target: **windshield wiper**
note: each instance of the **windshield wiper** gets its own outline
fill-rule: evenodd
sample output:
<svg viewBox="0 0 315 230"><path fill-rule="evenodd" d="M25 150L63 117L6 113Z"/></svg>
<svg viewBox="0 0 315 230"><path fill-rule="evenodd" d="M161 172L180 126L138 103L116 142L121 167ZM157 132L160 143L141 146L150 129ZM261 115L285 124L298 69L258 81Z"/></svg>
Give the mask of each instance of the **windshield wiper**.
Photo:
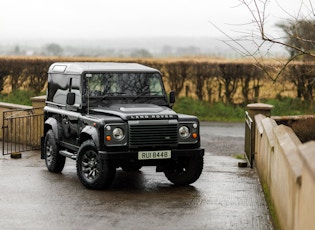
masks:
<svg viewBox="0 0 315 230"><path fill-rule="evenodd" d="M149 91L151 92L146 91L144 92L143 92L137 95L133 100L134 101L135 101L140 98L145 98L151 100L153 98L157 98L162 97L164 96L160 94L162 93L158 91Z"/></svg>
<svg viewBox="0 0 315 230"><path fill-rule="evenodd" d="M116 96L120 96L126 94L122 92L113 92L111 93L107 93L101 97L101 101L106 100L104 99L112 98Z"/></svg>
<svg viewBox="0 0 315 230"><path fill-rule="evenodd" d="M149 92L145 91L137 95L133 98L133 101L135 101L140 98L146 98L150 99L149 94ZM148 97L143 97L146 96Z"/></svg>

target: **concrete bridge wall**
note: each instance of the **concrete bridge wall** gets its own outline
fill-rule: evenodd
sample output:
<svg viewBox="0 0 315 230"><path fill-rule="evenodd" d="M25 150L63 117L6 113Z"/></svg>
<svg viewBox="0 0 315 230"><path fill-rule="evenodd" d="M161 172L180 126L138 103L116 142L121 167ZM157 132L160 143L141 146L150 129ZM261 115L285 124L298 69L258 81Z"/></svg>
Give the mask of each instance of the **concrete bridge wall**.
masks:
<svg viewBox="0 0 315 230"><path fill-rule="evenodd" d="M254 115L255 125L255 164L261 179L262 184L267 186L276 211L277 216L281 229L315 229L315 198L314 194L315 188L315 141L302 144L291 128L283 125L277 125L276 121L261 114Z"/></svg>

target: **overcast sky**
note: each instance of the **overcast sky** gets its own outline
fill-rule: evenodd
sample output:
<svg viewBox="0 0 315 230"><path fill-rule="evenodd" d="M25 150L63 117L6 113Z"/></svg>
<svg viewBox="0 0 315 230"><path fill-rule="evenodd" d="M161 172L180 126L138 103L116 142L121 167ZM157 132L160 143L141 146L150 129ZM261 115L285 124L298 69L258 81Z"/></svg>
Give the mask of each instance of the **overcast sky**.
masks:
<svg viewBox="0 0 315 230"><path fill-rule="evenodd" d="M229 33L234 30L241 30L239 26L234 26L246 23L251 22L251 15L244 5L238 6L240 0L127 0L1 0L0 5L0 39L12 39L16 38L23 39L38 38L36 39L57 38L93 38L100 39L104 38L174 36L182 36L191 37L208 36L217 37L222 35L209 21L213 22L225 31ZM279 7L280 5L293 15L297 15L300 0L271 0L267 10L270 14L268 23L272 25L285 16L284 10Z"/></svg>

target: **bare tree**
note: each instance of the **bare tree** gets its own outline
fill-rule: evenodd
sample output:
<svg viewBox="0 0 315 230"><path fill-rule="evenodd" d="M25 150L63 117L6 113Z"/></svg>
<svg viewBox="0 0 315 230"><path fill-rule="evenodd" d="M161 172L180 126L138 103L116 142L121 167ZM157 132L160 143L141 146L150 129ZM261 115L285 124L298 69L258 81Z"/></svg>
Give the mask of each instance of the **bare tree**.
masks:
<svg viewBox="0 0 315 230"><path fill-rule="evenodd" d="M191 67L191 63L183 61L178 61L180 62L169 62L165 64L167 70L168 76L169 85L172 91L173 89L177 98L184 87L184 84L185 82L188 78Z"/></svg>
<svg viewBox="0 0 315 230"><path fill-rule="evenodd" d="M286 37L285 41L288 46L285 47L289 52L291 58L295 58L301 55L304 61L312 60L314 59L315 41L315 20L307 20L304 19L300 20L289 20L285 23L277 24L285 33Z"/></svg>
<svg viewBox="0 0 315 230"><path fill-rule="evenodd" d="M218 66L220 74L219 79L222 84L223 84L225 92L225 98L227 103L229 104L233 104L233 97L237 91L238 83L240 79L240 75L239 74L240 70L240 66L239 64L235 64L229 63L228 64L224 63L220 63Z"/></svg>
<svg viewBox="0 0 315 230"><path fill-rule="evenodd" d="M253 24L253 29L249 32L240 32L240 36L237 38L232 37L226 32L220 29L218 26L211 22L213 26L214 26L225 35L228 39L224 41L227 44L233 49L244 56L248 56L254 59L257 66L261 69L275 82L288 65L288 64L302 56L313 58L315 57L315 36L304 36L310 33L305 33L305 28L313 27L312 31L315 30L314 20L313 20L315 13L311 0L301 0L297 15L293 15L291 12L287 11L285 5L278 5L279 7L287 16L283 23L281 22L275 25L283 29L284 36L280 36L268 31L267 23L270 16L268 13L268 4L271 2L267 0L239 0L239 5L236 7L245 7L248 11L251 17L249 24ZM290 57L283 62L278 59L279 65L268 66L266 59L270 57L270 51L276 46L285 47L290 53ZM256 48L249 50L249 43ZM303 23L303 29L300 27Z"/></svg>

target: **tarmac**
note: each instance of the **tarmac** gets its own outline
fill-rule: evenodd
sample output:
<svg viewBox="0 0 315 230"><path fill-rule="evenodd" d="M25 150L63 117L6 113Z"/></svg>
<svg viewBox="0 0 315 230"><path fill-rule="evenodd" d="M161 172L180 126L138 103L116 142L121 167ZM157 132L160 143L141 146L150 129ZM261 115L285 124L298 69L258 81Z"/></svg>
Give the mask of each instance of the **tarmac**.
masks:
<svg viewBox="0 0 315 230"><path fill-rule="evenodd" d="M256 170L248 167L244 168L237 167L240 161L232 155L241 153L243 146L242 124L203 123L201 133L206 151L204 159L204 170L199 180L190 186L178 187L171 184L165 177L163 173L156 173L154 167L144 167L138 172L127 173L119 169L113 184L108 190L96 191L86 189L79 181L76 175L75 161L67 159L65 167L61 174L50 173L46 168L44 161L40 159L40 151L33 151L22 153L22 159L13 159L8 155L0 155L0 183L1 187L0 206L0 229L94 229L206 229L273 229L272 223ZM219 150L220 154L215 152Z"/></svg>

